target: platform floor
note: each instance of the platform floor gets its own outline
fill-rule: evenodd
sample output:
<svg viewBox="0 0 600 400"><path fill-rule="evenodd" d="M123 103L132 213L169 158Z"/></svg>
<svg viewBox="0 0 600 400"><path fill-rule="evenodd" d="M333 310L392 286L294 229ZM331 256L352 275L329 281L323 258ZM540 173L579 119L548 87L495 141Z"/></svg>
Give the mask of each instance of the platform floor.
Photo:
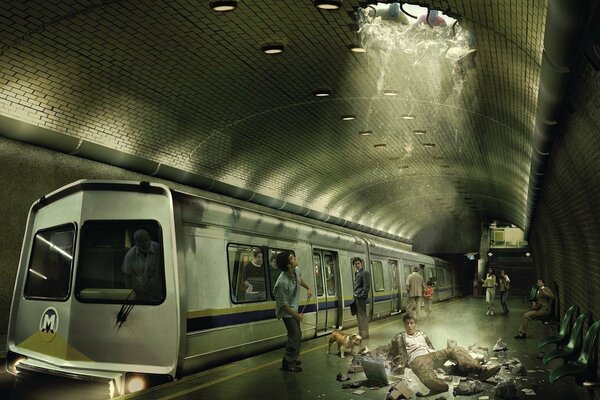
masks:
<svg viewBox="0 0 600 400"><path fill-rule="evenodd" d="M336 374L341 373L346 374L352 357L341 359L338 354L327 354L328 336L302 342L301 356L303 372L299 373L283 372L279 370L283 349L274 351L190 376L173 383L121 398L136 399L289 399L297 400L307 399L385 399L389 386L375 390L363 387L364 393L354 394L355 389L342 389L342 382L336 381ZM553 361L548 367L544 366L539 358L538 343L541 338L555 333L557 327L536 322L530 324L527 340L517 340L513 338L517 331L522 313L530 306L519 298L509 299L510 315L505 317L500 313L493 316L485 316L485 299L470 297L434 304L431 318L422 318L417 326L430 337L435 347L439 349L446 347L448 338L456 340L460 346L467 347L474 344L489 347L491 357L499 355L490 350L500 337L508 344L507 359L518 358L529 372L516 380L519 399L589 399L592 394L576 385L572 378L566 378L553 385L548 384L548 369L560 365L560 361ZM402 314L371 323L370 328L370 338L365 342L370 349L388 343L395 334L403 330ZM482 395L494 399L493 383L484 383L484 391L472 396L452 396L452 388L446 393L424 398L437 399L443 396L447 399L479 399ZM408 369L404 380L411 389L427 394L427 390ZM349 374L352 382L365 380L364 373ZM533 389L536 395L527 395L520 389ZM510 375L504 368L499 377ZM491 359L492 364L503 360ZM498 301L496 311L502 310Z"/></svg>
<svg viewBox="0 0 600 400"><path fill-rule="evenodd" d="M338 373L347 374L352 357L340 358L338 354L327 354L328 335L302 343L301 359L304 371L299 373L284 372L279 369L284 349L280 349L195 374L171 383L119 398L124 399L159 399L163 400L180 399L291 399L295 400L354 399L385 399L390 386L374 389L362 387L363 394L352 393L358 389L342 389L342 382L335 380ZM418 320L418 327L428 335L437 349L445 348L448 339L456 340L459 346L467 347L473 345L489 347L490 363L500 363L504 360L516 358L522 362L528 373L524 376L516 376L517 399L587 399L598 398L599 391L590 392L575 384L573 378L566 378L553 385L548 384L548 372L562 361L553 361L548 367L544 366L539 358L538 343L541 338L555 333L557 325L545 325L537 321L531 324L526 341L513 339L517 331L522 313L530 306L519 298L509 299L510 315L485 316L485 303L483 298L468 297L433 305L432 317ZM394 335L403 330L402 313L370 324L371 337L365 343L369 349L387 344ZM491 390L495 383L483 383L483 392L470 396L453 396L451 387L447 393L424 397L426 399L479 399L483 396L496 398ZM37 394L42 394L42 398L82 398L80 392L72 397L68 394L69 388L52 385L51 389L36 388ZM414 391L429 393L408 368L403 380ZM5 388L0 393L11 399L28 397L23 388ZM508 344L508 350L503 354L490 351L500 337ZM364 373L348 374L352 383L365 380ZM516 377L503 368L498 377ZM533 389L536 395L526 395L521 389ZM4 385L13 384L4 378ZM457 383L460 377L454 377L453 383ZM501 309L498 301L497 312ZM546 346L549 351L554 346ZM347 330L353 332L356 328ZM334 345L332 351L338 348Z"/></svg>

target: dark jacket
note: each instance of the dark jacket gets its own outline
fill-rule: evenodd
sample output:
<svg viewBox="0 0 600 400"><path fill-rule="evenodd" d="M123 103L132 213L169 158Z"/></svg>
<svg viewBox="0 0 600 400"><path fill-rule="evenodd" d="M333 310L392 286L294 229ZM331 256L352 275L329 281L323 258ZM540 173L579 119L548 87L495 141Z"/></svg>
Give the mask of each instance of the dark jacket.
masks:
<svg viewBox="0 0 600 400"><path fill-rule="evenodd" d="M363 266L359 271L355 272L355 276L353 288L353 294L356 299L367 300L370 289L371 281L370 273Z"/></svg>

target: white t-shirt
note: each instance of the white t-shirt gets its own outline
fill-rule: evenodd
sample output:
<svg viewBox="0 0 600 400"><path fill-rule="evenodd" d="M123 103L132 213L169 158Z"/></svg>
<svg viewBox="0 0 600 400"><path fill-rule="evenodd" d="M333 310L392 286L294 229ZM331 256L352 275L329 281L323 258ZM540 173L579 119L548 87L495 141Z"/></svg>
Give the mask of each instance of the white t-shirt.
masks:
<svg viewBox="0 0 600 400"><path fill-rule="evenodd" d="M407 332L405 336L406 347L407 353L409 357L408 363L409 365L416 358L420 356L435 352L435 350L430 348L427 344L424 334L420 330L414 335L410 336Z"/></svg>

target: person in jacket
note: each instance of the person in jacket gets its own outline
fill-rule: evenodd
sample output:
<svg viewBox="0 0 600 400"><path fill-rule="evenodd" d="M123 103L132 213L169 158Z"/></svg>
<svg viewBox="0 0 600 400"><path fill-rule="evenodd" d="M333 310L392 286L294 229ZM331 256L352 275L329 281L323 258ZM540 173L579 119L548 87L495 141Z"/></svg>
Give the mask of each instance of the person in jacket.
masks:
<svg viewBox="0 0 600 400"><path fill-rule="evenodd" d="M352 261L355 271L353 290L354 302L355 300L359 335L364 339L369 339L369 332L367 310L367 305L371 282L370 273L364 268L361 258L355 257Z"/></svg>
<svg viewBox="0 0 600 400"><path fill-rule="evenodd" d="M430 391L429 395L445 392L449 389L448 383L443 379L437 376L435 369L440 368L449 360L455 363L456 371L462 374L477 373L480 381L485 381L498 373L502 365L488 366L482 366L472 357L466 349L455 345L436 351L427 335L417 329L417 319L410 313L406 313L403 317L405 331L398 334L392 339L390 350L390 356L392 363L392 372L397 373L402 373L406 367L410 368L419 379Z"/></svg>
<svg viewBox="0 0 600 400"><path fill-rule="evenodd" d="M407 312L411 312L418 318L420 312L421 304L421 297L424 290L424 282L422 277L419 273L419 267L414 267L412 273L407 277L406 284L406 288L408 293Z"/></svg>
<svg viewBox="0 0 600 400"><path fill-rule="evenodd" d="M515 337L515 339L525 339L528 323L532 320L545 319L550 315L552 302L554 299L554 295L550 289L545 286L545 282L542 278L538 278L536 284L538 288L535 302L532 303L532 309L524 313L518 333Z"/></svg>
<svg viewBox="0 0 600 400"><path fill-rule="evenodd" d="M500 273L499 280L500 300L503 310L503 315L509 315L509 310L507 304L508 293L510 286L510 280L503 269Z"/></svg>

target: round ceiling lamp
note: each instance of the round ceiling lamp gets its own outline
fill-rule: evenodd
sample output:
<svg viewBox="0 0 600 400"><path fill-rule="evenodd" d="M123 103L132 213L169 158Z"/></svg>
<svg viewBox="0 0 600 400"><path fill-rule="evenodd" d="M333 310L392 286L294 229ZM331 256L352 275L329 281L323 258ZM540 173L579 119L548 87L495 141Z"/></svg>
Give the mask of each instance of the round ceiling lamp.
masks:
<svg viewBox="0 0 600 400"><path fill-rule="evenodd" d="M218 1L211 1L210 4L211 9L216 12L225 12L234 10L237 7L238 1L234 0L222 0Z"/></svg>
<svg viewBox="0 0 600 400"><path fill-rule="evenodd" d="M341 8L342 4L341 0L340 1L332 0L315 0L314 3L317 8L324 10L337 10Z"/></svg>

